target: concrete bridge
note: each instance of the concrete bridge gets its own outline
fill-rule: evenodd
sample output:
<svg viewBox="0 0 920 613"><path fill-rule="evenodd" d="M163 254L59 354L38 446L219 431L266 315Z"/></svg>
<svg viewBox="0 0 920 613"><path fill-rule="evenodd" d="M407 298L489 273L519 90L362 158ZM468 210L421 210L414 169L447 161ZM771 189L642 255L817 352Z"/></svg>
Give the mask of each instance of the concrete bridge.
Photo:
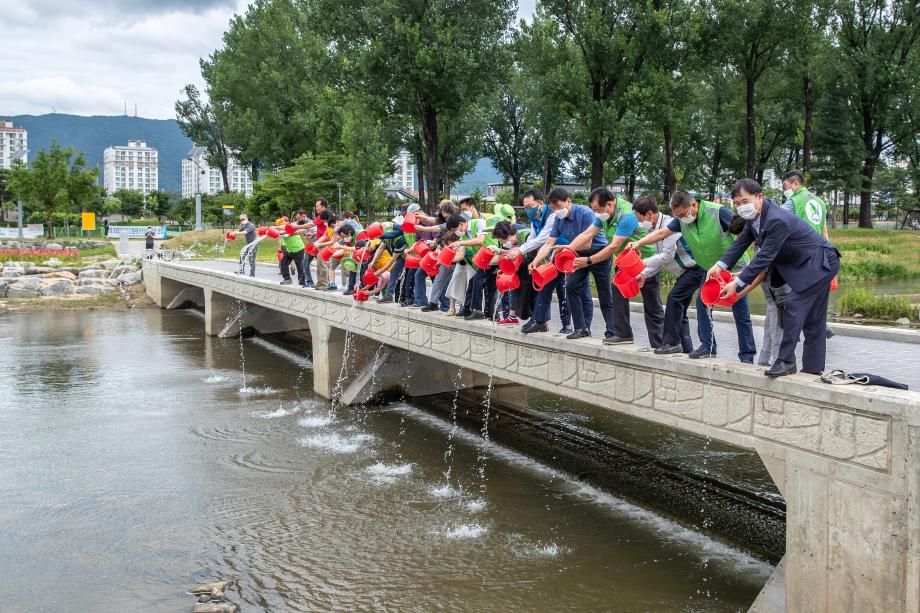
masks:
<svg viewBox="0 0 920 613"><path fill-rule="evenodd" d="M204 308L206 334L235 335L242 324L266 332L308 330L312 338L315 392L346 403L359 402L383 389L400 386L408 396L432 394L454 389L462 366L461 386L482 386L491 378L500 394L525 397L528 386L757 451L786 501L786 555L750 610L842 613L848 611L920 612L920 393L823 384L813 375L800 374L775 380L764 378L761 368L723 360L691 361L679 356L657 356L642 348L607 347L592 338L576 341L499 329L487 322L467 322L392 305L356 304L349 297L235 275L211 262L172 263L149 261L143 266L147 292L163 308L177 308L192 302ZM355 348L343 365L346 343Z"/></svg>

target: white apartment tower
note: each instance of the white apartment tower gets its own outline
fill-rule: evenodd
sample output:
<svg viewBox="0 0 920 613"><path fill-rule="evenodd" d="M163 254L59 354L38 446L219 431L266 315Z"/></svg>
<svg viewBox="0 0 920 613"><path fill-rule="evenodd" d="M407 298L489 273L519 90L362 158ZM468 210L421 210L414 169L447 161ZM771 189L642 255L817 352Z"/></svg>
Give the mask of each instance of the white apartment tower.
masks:
<svg viewBox="0 0 920 613"><path fill-rule="evenodd" d="M408 191L413 191L416 187L415 182L416 174L415 176L416 168L412 163L412 159L408 150L401 150L398 154L392 161L395 167L395 171L391 178L389 187L398 188Z"/></svg>
<svg viewBox="0 0 920 613"><path fill-rule="evenodd" d="M183 198L190 198L198 194L206 194L213 195L222 193L224 188L222 175L219 168L209 166L207 159L207 151L205 147L193 147L181 162L181 169L182 173L181 188ZM228 164L228 179L230 192L243 192L247 197L252 195L252 183L251 172L249 168L241 165L235 158L231 157Z"/></svg>
<svg viewBox="0 0 920 613"><path fill-rule="evenodd" d="M119 189L127 189L139 191L145 195L158 190L158 151L154 148L147 146L146 142L138 140L128 141L128 146L111 146L104 151L104 188L110 195Z"/></svg>
<svg viewBox="0 0 920 613"><path fill-rule="evenodd" d="M14 127L12 122L7 120L0 120L0 169L10 169L14 160L20 159L24 164L28 162L27 157L27 132L24 128Z"/></svg>

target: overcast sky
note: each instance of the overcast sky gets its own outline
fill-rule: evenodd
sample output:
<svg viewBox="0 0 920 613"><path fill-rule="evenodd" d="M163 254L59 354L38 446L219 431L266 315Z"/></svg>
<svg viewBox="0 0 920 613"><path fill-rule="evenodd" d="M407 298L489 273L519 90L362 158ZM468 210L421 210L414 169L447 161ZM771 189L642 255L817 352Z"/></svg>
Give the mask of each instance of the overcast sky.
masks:
<svg viewBox="0 0 920 613"><path fill-rule="evenodd" d="M233 14L245 12L246 0L0 0L0 116L57 112L84 115L122 115L127 102L128 114L133 114L136 102L138 116L156 118L173 118L175 101L185 83L201 84L198 62L221 44L221 36ZM519 0L519 15L526 16L533 14L535 0Z"/></svg>

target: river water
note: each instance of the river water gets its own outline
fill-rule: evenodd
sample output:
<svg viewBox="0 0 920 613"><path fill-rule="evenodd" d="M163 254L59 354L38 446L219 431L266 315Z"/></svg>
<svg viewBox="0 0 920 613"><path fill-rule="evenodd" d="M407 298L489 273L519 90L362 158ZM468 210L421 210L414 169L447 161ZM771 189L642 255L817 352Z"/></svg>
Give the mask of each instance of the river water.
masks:
<svg viewBox="0 0 920 613"><path fill-rule="evenodd" d="M200 315L151 309L124 313L46 312L4 315L0 320L0 535L0 611L184 611L195 602L185 591L194 584L224 578L237 581L229 596L247 611L401 610L410 611L743 611L751 604L773 567L505 448L483 441L404 401L333 413L326 402L313 396L309 360L257 338L244 341L246 388L242 388L240 340L205 338Z"/></svg>

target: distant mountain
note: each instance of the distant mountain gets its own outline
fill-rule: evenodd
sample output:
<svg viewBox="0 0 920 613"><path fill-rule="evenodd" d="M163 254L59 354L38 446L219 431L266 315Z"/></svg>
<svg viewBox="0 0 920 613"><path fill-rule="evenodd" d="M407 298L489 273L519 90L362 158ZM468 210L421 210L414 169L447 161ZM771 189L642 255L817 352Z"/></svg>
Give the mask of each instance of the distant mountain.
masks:
<svg viewBox="0 0 920 613"><path fill-rule="evenodd" d="M503 181L501 175L492 165L488 158L481 158L473 170L468 174L464 176L458 185L452 186L452 192L463 194L471 194L478 187L483 194L486 194L486 184Z"/></svg>
<svg viewBox="0 0 920 613"><path fill-rule="evenodd" d="M126 145L129 140L142 140L159 151L159 188L169 191L181 191L181 161L192 146L191 142L182 132L175 120L162 120L125 116L95 116L89 117L64 114L48 114L36 116L0 116L27 130L30 160L40 148L48 149L53 138L64 147L71 147L86 154L87 166L100 166L100 185L102 181L103 150L112 145Z"/></svg>

